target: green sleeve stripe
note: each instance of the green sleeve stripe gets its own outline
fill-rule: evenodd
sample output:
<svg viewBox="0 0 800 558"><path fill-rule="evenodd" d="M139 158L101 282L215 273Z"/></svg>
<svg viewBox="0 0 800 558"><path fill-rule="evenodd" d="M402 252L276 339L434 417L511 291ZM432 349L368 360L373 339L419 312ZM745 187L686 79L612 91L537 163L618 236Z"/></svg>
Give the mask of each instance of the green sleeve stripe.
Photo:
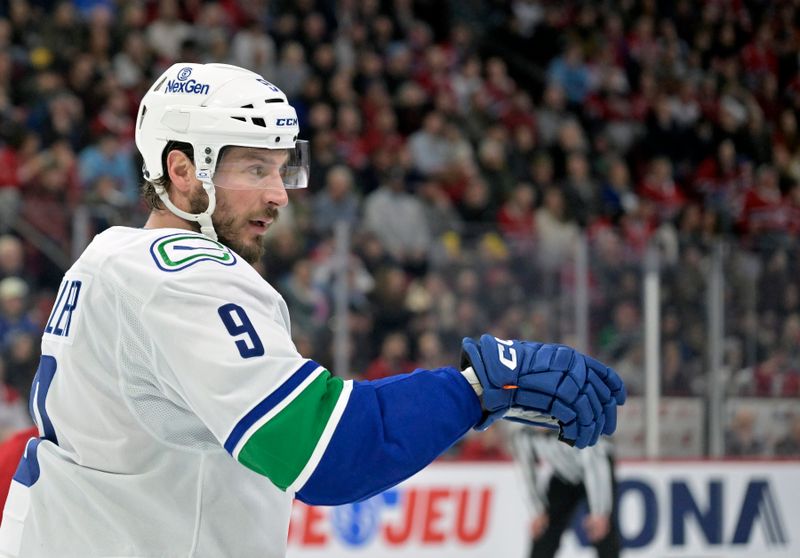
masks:
<svg viewBox="0 0 800 558"><path fill-rule="evenodd" d="M305 484L316 468L323 456L346 408L353 388L353 381L345 381L341 393L330 418L309 460L302 471L289 488L289 490L296 492L300 490Z"/></svg>
<svg viewBox="0 0 800 558"><path fill-rule="evenodd" d="M344 384L341 378L333 377L328 370L324 370L274 416L251 434L236 456L240 463L267 477L282 490L286 490L298 477L310 460L340 398Z"/></svg>

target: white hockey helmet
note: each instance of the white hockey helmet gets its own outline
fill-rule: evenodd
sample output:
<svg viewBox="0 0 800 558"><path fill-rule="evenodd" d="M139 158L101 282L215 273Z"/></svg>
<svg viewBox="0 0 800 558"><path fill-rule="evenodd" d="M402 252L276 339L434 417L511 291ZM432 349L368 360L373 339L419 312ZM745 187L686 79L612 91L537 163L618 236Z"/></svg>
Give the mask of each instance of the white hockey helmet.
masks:
<svg viewBox="0 0 800 558"><path fill-rule="evenodd" d="M280 169L284 188L304 188L308 185L309 167L308 143L297 139L299 131L297 115L282 91L259 75L243 68L224 64L199 64L179 63L173 65L157 79L142 99L138 113L135 136L136 144L144 160L143 175L146 180L154 181L166 174L161 161L165 148L172 142L185 142L193 147L196 176L203 184L209 199L209 205L203 213L193 215L174 206L163 188L156 186L156 192L169 210L183 218L199 222L203 233L217 239L211 221L216 201L213 178L221 150L227 146L235 146L284 150L288 156Z"/></svg>

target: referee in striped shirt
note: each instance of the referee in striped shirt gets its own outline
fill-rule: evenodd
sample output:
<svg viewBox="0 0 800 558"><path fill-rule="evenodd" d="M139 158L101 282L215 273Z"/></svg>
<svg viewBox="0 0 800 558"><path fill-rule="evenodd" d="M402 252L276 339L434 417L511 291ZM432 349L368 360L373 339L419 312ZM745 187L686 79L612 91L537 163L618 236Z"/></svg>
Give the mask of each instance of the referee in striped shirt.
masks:
<svg viewBox="0 0 800 558"><path fill-rule="evenodd" d="M599 558L618 558L620 550L619 538L616 528L615 490L616 486L612 448L608 441L602 439L597 445L580 450L561 442L547 431L528 429L518 429L512 435L512 450L524 476L533 518L532 528L533 544L530 558L553 558L559 547L562 534L568 528L575 509L586 498L589 511L583 525L589 539L597 551Z"/></svg>

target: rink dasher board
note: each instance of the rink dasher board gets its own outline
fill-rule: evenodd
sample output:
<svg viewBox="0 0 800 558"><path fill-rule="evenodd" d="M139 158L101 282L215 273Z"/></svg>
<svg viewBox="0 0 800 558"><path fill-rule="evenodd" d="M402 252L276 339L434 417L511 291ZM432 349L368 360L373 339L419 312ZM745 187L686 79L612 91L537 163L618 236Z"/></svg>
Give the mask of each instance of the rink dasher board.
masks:
<svg viewBox="0 0 800 558"><path fill-rule="evenodd" d="M392 558L522 558L527 556L530 516L525 501L521 476L514 463L442 463L433 465L395 488L359 504L335 507L309 507L296 502L289 537L289 558L387 557ZM619 529L627 557L670 557L715 558L740 556L750 558L795 558L800 555L800 461L625 461L618 466ZM594 557L593 549L582 546L580 527L565 534L559 557Z"/></svg>

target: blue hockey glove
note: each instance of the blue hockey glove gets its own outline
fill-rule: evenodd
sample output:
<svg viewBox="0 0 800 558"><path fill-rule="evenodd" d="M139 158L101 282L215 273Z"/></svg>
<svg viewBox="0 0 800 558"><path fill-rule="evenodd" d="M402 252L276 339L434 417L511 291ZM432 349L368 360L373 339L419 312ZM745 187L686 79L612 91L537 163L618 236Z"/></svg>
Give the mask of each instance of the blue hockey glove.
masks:
<svg viewBox="0 0 800 558"><path fill-rule="evenodd" d="M471 366L481 385L484 416L475 428L482 431L500 417L536 425L558 427L562 441L580 448L595 444L601 434L611 435L616 427L616 407L624 403L626 394L623 382L613 370L598 361L564 345L522 341L504 341L484 333L478 342L466 337L462 343L461 369Z"/></svg>

